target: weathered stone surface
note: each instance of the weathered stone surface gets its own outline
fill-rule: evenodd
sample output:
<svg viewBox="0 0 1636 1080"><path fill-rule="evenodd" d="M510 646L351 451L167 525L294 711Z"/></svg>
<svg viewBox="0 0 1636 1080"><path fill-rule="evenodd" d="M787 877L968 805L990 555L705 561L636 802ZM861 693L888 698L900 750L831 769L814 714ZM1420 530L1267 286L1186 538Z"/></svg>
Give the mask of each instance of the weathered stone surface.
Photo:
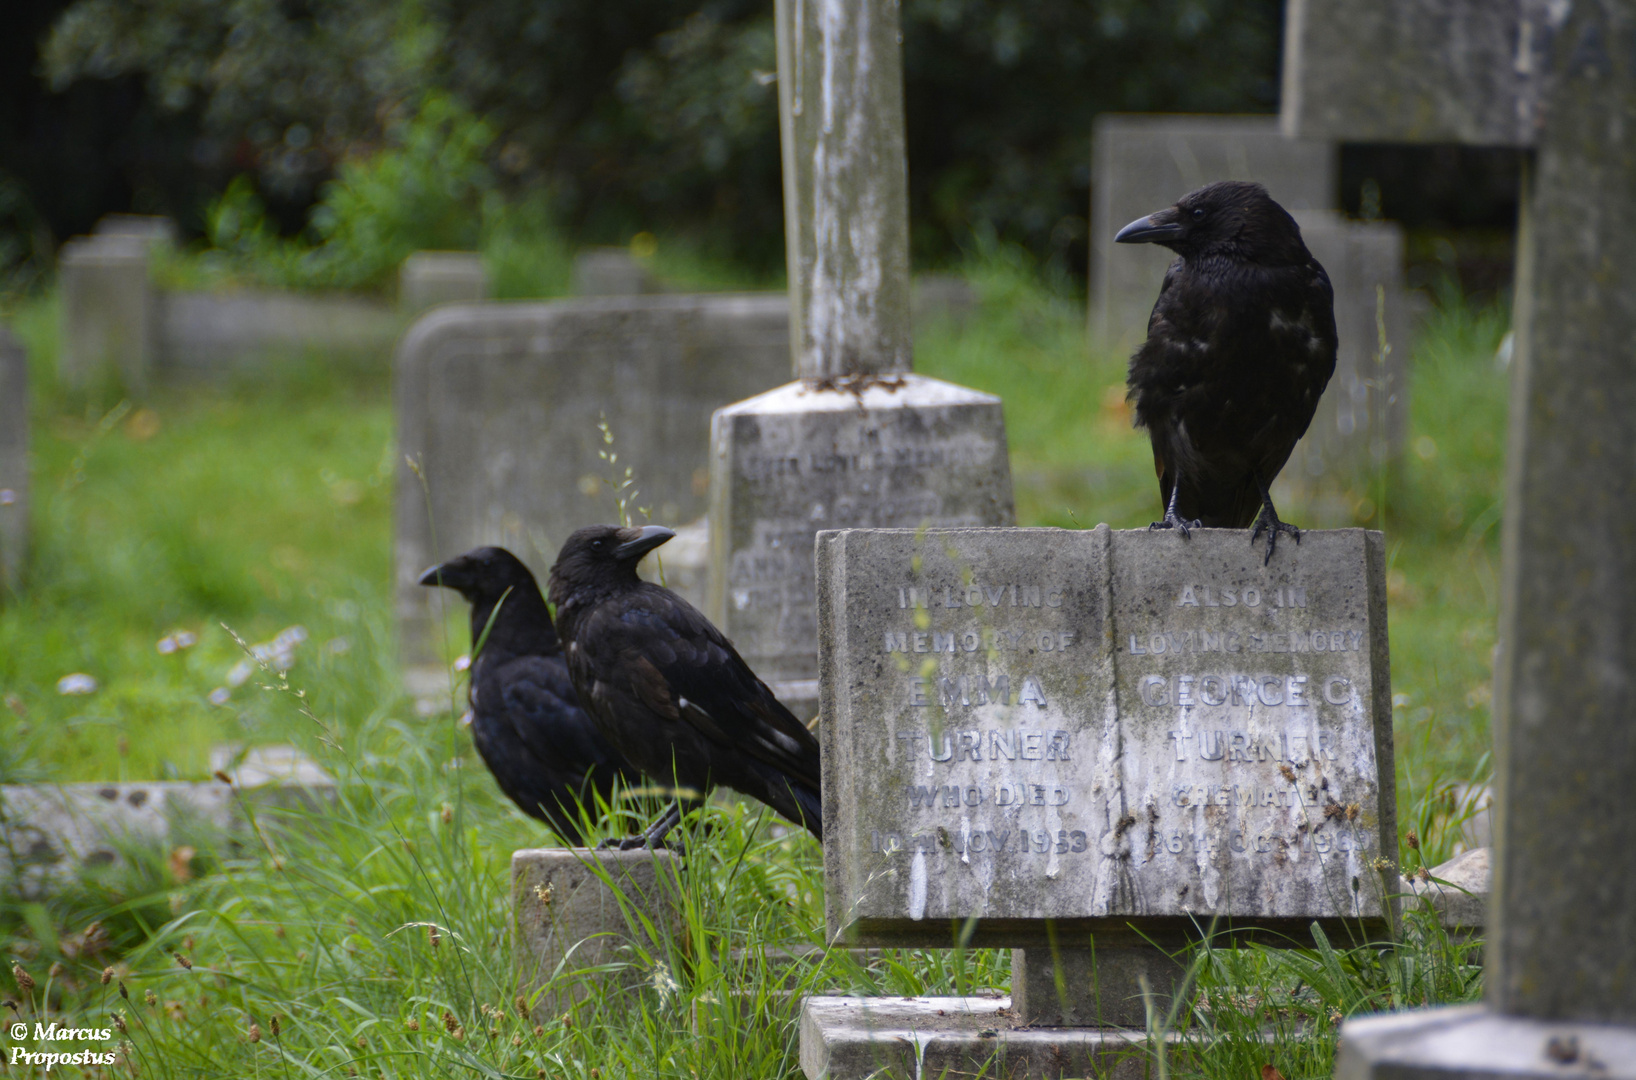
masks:
<svg viewBox="0 0 1636 1080"><path fill-rule="evenodd" d="M71 239L59 252L59 280L61 292L61 322L58 368L63 384L79 388L104 379L115 379L134 392L141 392L150 381L156 348L155 300L149 281L150 241L144 237L115 234Z"/></svg>
<svg viewBox="0 0 1636 1080"><path fill-rule="evenodd" d="M527 849L514 852L511 865L514 949L521 992L530 1000L532 1013L537 1020L555 1019L592 994L598 984L609 981L628 986L645 980L649 974L628 949L633 943L651 952L664 950L664 943L651 941L641 922L645 919L663 936L681 932L675 859L671 851L616 851L581 848L561 849ZM623 962L631 964L623 973L593 972L588 969Z"/></svg>
<svg viewBox="0 0 1636 1080"><path fill-rule="evenodd" d="M1003 414L999 398L922 376L908 375L837 382L799 381L717 411L712 421L710 614L752 666L804 720L816 711L819 648L813 585L813 539L821 528L1011 524L1014 514Z"/></svg>
<svg viewBox="0 0 1636 1080"><path fill-rule="evenodd" d="M1457 143L1523 147L1534 145L1541 119L1539 101L1550 42L1570 6L1545 0L1382 0L1357 4L1342 0L1290 0L1285 26L1282 103L1284 131L1304 137L1363 142Z"/></svg>
<svg viewBox="0 0 1636 1080"><path fill-rule="evenodd" d="M1019 1019L1030 1024L1061 1027L1114 1027L1146 1031L1151 1007L1154 1017L1163 1019L1170 1013L1177 986L1185 980L1186 969L1163 950L1145 945L1124 947L1013 949L1012 954L1012 1006Z"/></svg>
<svg viewBox="0 0 1636 1080"><path fill-rule="evenodd" d="M1437 912L1440 924L1450 932L1482 934L1487 926L1487 910L1491 886L1491 853L1489 848L1476 848L1464 852L1437 866L1427 869L1433 880L1423 881L1417 875L1403 878L1401 888L1404 893L1413 895L1431 906Z"/></svg>
<svg viewBox="0 0 1636 1080"><path fill-rule="evenodd" d="M791 310L791 347L796 375L813 377L909 371L912 358L907 183L899 11L893 0L777 0L776 16L787 260Z"/></svg>
<svg viewBox="0 0 1636 1080"><path fill-rule="evenodd" d="M1636 1079L1636 1028L1497 1014L1482 1006L1462 1006L1352 1019L1344 1023L1336 1056L1335 1080L1558 1080L1581 1077L1611 1080Z"/></svg>
<svg viewBox="0 0 1636 1080"><path fill-rule="evenodd" d="M962 326L981 301L977 292L967 280L954 274L921 274L914 277L912 285L912 307L914 328L939 322L947 322Z"/></svg>
<svg viewBox="0 0 1636 1080"><path fill-rule="evenodd" d="M30 532L30 510L29 406L27 355L21 343L4 324L0 324L0 603L7 593L21 587L27 561Z"/></svg>
<svg viewBox="0 0 1636 1080"><path fill-rule="evenodd" d="M155 299L157 373L168 380L207 380L312 352L332 358L338 353L385 355L403 327L402 318L385 303L345 296L315 296L260 290L224 292L161 292Z"/></svg>
<svg viewBox="0 0 1636 1080"><path fill-rule="evenodd" d="M1636 1027L1636 810L1628 792L1636 769L1636 621L1636 373L1630 364L1636 328L1636 141L1628 136L1636 108L1636 13L1628 4L1591 1L1559 8L1566 21L1551 41L1540 138L1520 247L1511 424L1502 537L1503 571L1495 701L1495 870L1486 995L1495 1012L1554 1020L1571 1019Z"/></svg>
<svg viewBox="0 0 1636 1080"><path fill-rule="evenodd" d="M1130 348L1141 341L1165 271L1175 255L1155 245L1114 245L1114 234L1128 222L1169 205L1184 194L1214 180L1233 179L1263 182L1272 196L1290 211L1324 209L1338 205L1337 151L1333 143L1283 138L1276 117L1139 114L1102 114L1093 125L1090 289L1090 317L1092 337L1118 348Z"/></svg>
<svg viewBox="0 0 1636 1080"><path fill-rule="evenodd" d="M1355 222L1327 210L1295 213L1308 249L1324 267L1332 282L1339 346L1336 369L1308 430L1279 478L1306 496L1321 488L1343 488L1367 477L1401 452L1408 432L1408 376L1410 313L1404 278L1403 229L1394 222ZM1388 350L1380 350L1378 315L1383 316Z"/></svg>
<svg viewBox="0 0 1636 1080"><path fill-rule="evenodd" d="M47 893L80 867L114 863L123 859L122 848L133 843L168 848L180 843L238 843L248 826L243 803L251 802L265 827L269 807L315 811L335 796L335 783L328 775L292 747L272 746L241 753L225 748L212 750L212 767L229 775L230 785L215 781L0 786L0 875L13 880L26 896Z"/></svg>
<svg viewBox="0 0 1636 1080"><path fill-rule="evenodd" d="M1143 1080L1150 1075L1151 1054L1146 1032L1025 1025L1006 998L870 998L809 997L803 1002L800 1023L800 1065L809 1080L864 1080L876 1077L911 1080L922 1077L955 1078L977 1077L1060 1078L1094 1076L1111 1080ZM1185 1044L1172 1035L1169 1051L1172 1061L1186 1053Z"/></svg>
<svg viewBox="0 0 1636 1080"><path fill-rule="evenodd" d="M821 533L817 553L827 901L830 936L865 943L950 943L956 922L975 916L977 944L1045 945L1048 919L1059 947L1140 945L1139 932L1163 941L1187 937L1196 921L1304 935L1312 921L1381 923L1397 878L1384 879L1371 864L1396 844L1392 762L1382 540L1359 529L1305 533L1302 545L1282 545L1269 568L1239 530L1195 530L1191 536L1097 530L853 530Z"/></svg>
<svg viewBox="0 0 1636 1080"><path fill-rule="evenodd" d="M417 314L440 304L486 300L489 295L488 275L480 253L461 251L418 251L407 257L400 268L398 302L399 309L408 314Z"/></svg>
<svg viewBox="0 0 1636 1080"><path fill-rule="evenodd" d="M415 584L424 568L482 543L500 544L513 550L542 577L567 535L580 525L617 520L617 507L603 479L631 468L638 491L631 512L646 506L656 522L690 522L704 513L709 477L709 417L714 409L782 382L788 367L788 306L782 294L642 297L447 306L427 314L409 330L397 352L395 396L400 457L414 458L422 474L400 464L396 495L396 596L405 655L413 664L436 660L443 606L459 597ZM604 414L615 440L609 448L595 424ZM598 454L611 448L619 458L613 467Z"/></svg>
<svg viewBox="0 0 1636 1080"><path fill-rule="evenodd" d="M652 294L663 291L646 265L636 258L625 247L598 247L579 252L574 259L572 273L572 291L577 296L628 296Z"/></svg>
<svg viewBox="0 0 1636 1080"><path fill-rule="evenodd" d="M701 610L708 604L709 546L710 531L708 517L702 517L694 521L674 526L675 537L643 559L638 569L643 579L659 582Z"/></svg>
<svg viewBox="0 0 1636 1080"><path fill-rule="evenodd" d="M139 238L153 245L174 247L177 242L177 231L175 223L171 218L163 216L115 213L103 216L93 228L93 236L114 236Z"/></svg>

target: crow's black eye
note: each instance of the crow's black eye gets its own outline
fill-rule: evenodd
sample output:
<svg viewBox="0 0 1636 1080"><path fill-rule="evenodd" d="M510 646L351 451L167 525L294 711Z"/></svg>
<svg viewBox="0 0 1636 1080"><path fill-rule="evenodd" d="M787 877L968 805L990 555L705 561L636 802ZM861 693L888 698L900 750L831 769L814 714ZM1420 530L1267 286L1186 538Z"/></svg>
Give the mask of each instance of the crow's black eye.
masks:
<svg viewBox="0 0 1636 1080"><path fill-rule="evenodd" d="M1195 208L1191 211L1191 215L1194 220L1200 220L1204 218L1205 214L1205 210L1201 207L1199 208Z"/></svg>

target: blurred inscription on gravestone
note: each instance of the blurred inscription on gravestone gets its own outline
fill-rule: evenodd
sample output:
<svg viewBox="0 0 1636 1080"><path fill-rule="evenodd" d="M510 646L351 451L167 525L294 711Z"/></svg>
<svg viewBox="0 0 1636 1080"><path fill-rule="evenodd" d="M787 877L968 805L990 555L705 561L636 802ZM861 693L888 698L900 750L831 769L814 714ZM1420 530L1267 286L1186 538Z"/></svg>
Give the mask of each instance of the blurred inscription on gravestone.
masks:
<svg viewBox="0 0 1636 1080"><path fill-rule="evenodd" d="M876 944L948 945L962 920L978 917L972 944L1040 946L1050 930L1062 946L1088 931L1103 945L1178 942L1213 921L1305 939L1314 920L1333 930L1359 919L1379 929L1386 911L1384 879L1372 864L1396 844L1382 537L1361 530L1311 531L1265 567L1240 531L1196 530L1191 538L1098 529L853 530L821 533L818 550L828 918L831 937Z"/></svg>
<svg viewBox="0 0 1636 1080"><path fill-rule="evenodd" d="M1338 196L1336 147L1327 141L1285 139L1274 116L1217 116L1145 114L1101 114L1093 124L1090 318L1092 338L1120 349L1132 349L1145 338L1148 319L1173 253L1155 245L1114 245L1114 235L1125 223L1168 206L1185 193L1218 179L1251 180L1265 184L1273 198L1290 211L1334 208Z"/></svg>
<svg viewBox="0 0 1636 1080"><path fill-rule="evenodd" d="M614 520L617 510L604 479L631 467L638 492L633 508L647 507L655 522L686 523L702 515L707 497L709 416L719 406L778 384L787 373L788 309L784 296L722 294L455 305L427 313L406 334L396 357L395 392L400 457L396 490L396 597L405 658L415 664L437 659L444 597L414 584L424 568L481 544L504 544L542 573L567 535L580 525ZM596 426L604 414L615 441L610 447ZM598 456L610 448L619 454L616 468ZM425 483L403 462L405 456L418 462Z"/></svg>
<svg viewBox="0 0 1636 1080"><path fill-rule="evenodd" d="M409 314L416 314L441 304L487 300L489 295L488 275L480 253L461 251L418 251L407 257L400 268L398 304L400 310Z"/></svg>
<svg viewBox="0 0 1636 1080"><path fill-rule="evenodd" d="M0 602L7 592L20 589L28 555L30 466L29 459L29 408L27 354L22 344L6 325L0 323Z"/></svg>

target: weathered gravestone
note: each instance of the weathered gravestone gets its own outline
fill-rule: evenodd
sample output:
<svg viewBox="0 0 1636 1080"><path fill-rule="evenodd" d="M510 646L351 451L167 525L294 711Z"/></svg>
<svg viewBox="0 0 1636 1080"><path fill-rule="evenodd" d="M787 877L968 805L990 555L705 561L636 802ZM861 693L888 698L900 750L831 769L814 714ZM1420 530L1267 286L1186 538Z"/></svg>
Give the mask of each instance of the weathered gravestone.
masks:
<svg viewBox="0 0 1636 1080"><path fill-rule="evenodd" d="M342 356L385 356L402 329L402 319L390 306L377 300L341 294L311 295L260 289L217 292L193 291L162 291L155 297L155 373L168 380L207 380L244 372L313 354L332 364Z"/></svg>
<svg viewBox="0 0 1636 1080"><path fill-rule="evenodd" d="M21 343L5 324L0 324L0 600L10 591L20 589L28 555L30 470L29 449L29 407L27 354Z"/></svg>
<svg viewBox="0 0 1636 1080"><path fill-rule="evenodd" d="M59 375L66 386L81 387L113 379L135 393L142 391L150 381L156 353L156 303L149 279L151 239L145 236L113 233L73 239L64 244L58 256L61 297Z"/></svg>
<svg viewBox="0 0 1636 1080"><path fill-rule="evenodd" d="M911 310L901 64L897 5L880 0L794 4L780 0L777 21L791 348L798 381L717 412L712 422L710 614L773 691L804 720L817 711L817 643L812 572L813 540L819 529L850 526L1003 525L1015 520L1004 423L999 398L911 373Z"/></svg>
<svg viewBox="0 0 1636 1080"><path fill-rule="evenodd" d="M1360 530L1310 531L1267 566L1238 530L1196 530L1191 537L1097 529L847 530L820 534L817 555L821 659L826 898L830 938L871 945L1014 946L1011 1018L1003 1021L970 1002L810 999L803 1023L803 1064L809 1075L860 1076L896 1057L868 1031L871 1008L888 1028L909 1010L959 1044L979 1028L998 1028L1012 1058L1045 1061L1048 1043L1069 1055L1049 1076L1102 1065L1129 1043L1091 1026L1144 1028L1143 979L1164 1006L1181 969L1165 955L1207 931L1289 945L1309 941L1314 922L1339 941L1382 935L1398 876L1386 873L1396 840L1382 535ZM1037 1035L1010 1029L1021 1023L1057 1027Z"/></svg>
<svg viewBox="0 0 1636 1080"><path fill-rule="evenodd" d="M400 268L399 283L399 310L409 314L417 314L440 304L486 300L489 294L488 274L479 253L459 251L418 251L407 257Z"/></svg>
<svg viewBox="0 0 1636 1080"><path fill-rule="evenodd" d="M1093 124L1090 318L1093 339L1127 350L1145 338L1147 321L1173 253L1155 246L1114 245L1113 237L1124 224L1169 205L1187 192L1219 179L1251 180L1264 184L1274 198L1291 211L1333 209L1338 200L1337 153L1333 141L1287 139L1279 132L1278 117L1140 114L1101 114Z"/></svg>
<svg viewBox="0 0 1636 1080"><path fill-rule="evenodd" d="M646 264L636 258L627 248L610 246L587 249L575 255L572 270L572 293L577 296L621 296L655 294L663 291Z"/></svg>
<svg viewBox="0 0 1636 1080"><path fill-rule="evenodd" d="M607 482L631 468L637 493L630 511L646 506L656 521L687 522L701 516L707 503L709 419L712 409L778 383L787 370L788 308L783 296L725 294L454 305L428 313L409 330L396 355L395 392L400 462L396 490L396 597L404 656L413 665L438 660L445 605L459 598L415 583L425 568L483 543L503 544L543 573L567 535L581 525L616 520L617 510ZM603 416L614 441L607 443L597 425ZM599 455L618 453L613 465Z"/></svg>
<svg viewBox="0 0 1636 1080"><path fill-rule="evenodd" d="M1636 327L1636 146L1636 14L1626 2L1398 0L1362 5L1297 0L1291 4L1284 73L1285 125L1300 135L1380 141L1444 141L1535 148L1535 164L1525 176L1517 264L1511 430L1502 541L1501 648L1496 664L1494 844L1485 1005L1348 1021L1342 1029L1338 1077L1636 1077L1636 808L1627 796L1636 758L1630 671L1635 670L1636 536L1636 381L1629 363Z"/></svg>

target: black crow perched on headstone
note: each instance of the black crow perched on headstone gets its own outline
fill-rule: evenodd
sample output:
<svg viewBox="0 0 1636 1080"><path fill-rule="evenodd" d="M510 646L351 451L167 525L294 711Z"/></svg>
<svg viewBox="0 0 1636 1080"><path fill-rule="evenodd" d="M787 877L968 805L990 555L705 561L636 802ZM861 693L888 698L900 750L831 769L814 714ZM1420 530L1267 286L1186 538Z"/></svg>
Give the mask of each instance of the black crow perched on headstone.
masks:
<svg viewBox="0 0 1636 1080"><path fill-rule="evenodd" d="M1149 430L1165 516L1153 528L1253 527L1252 542L1265 530L1268 536L1265 562L1271 559L1279 532L1289 532L1299 543L1299 530L1277 518L1269 488L1309 424L1336 364L1337 337L1330 280L1304 245L1296 221L1257 184L1222 180L1189 193L1172 206L1128 224L1114 238L1121 243L1155 242L1176 252L1149 320L1148 338L1131 359L1127 383L1137 425Z"/></svg>
<svg viewBox="0 0 1636 1080"><path fill-rule="evenodd" d="M592 526L575 531L566 541L550 574L549 587L575 687L605 737L650 778L674 778L678 789L699 798L717 783L758 799L822 840L819 745L814 735L779 702L715 626L685 600L661 586L641 580L635 571L640 558L675 535L663 527ZM656 843L681 817L678 802L637 842Z"/></svg>
<svg viewBox="0 0 1636 1080"><path fill-rule="evenodd" d="M527 814L546 822L572 845L584 844L579 807L593 805L593 792L607 800L617 780L632 787L642 780L600 734L578 701L549 612L531 572L514 554L500 547L480 547L426 571L418 583L455 589L471 604L472 662L470 672L471 727L476 748L503 792Z"/></svg>

